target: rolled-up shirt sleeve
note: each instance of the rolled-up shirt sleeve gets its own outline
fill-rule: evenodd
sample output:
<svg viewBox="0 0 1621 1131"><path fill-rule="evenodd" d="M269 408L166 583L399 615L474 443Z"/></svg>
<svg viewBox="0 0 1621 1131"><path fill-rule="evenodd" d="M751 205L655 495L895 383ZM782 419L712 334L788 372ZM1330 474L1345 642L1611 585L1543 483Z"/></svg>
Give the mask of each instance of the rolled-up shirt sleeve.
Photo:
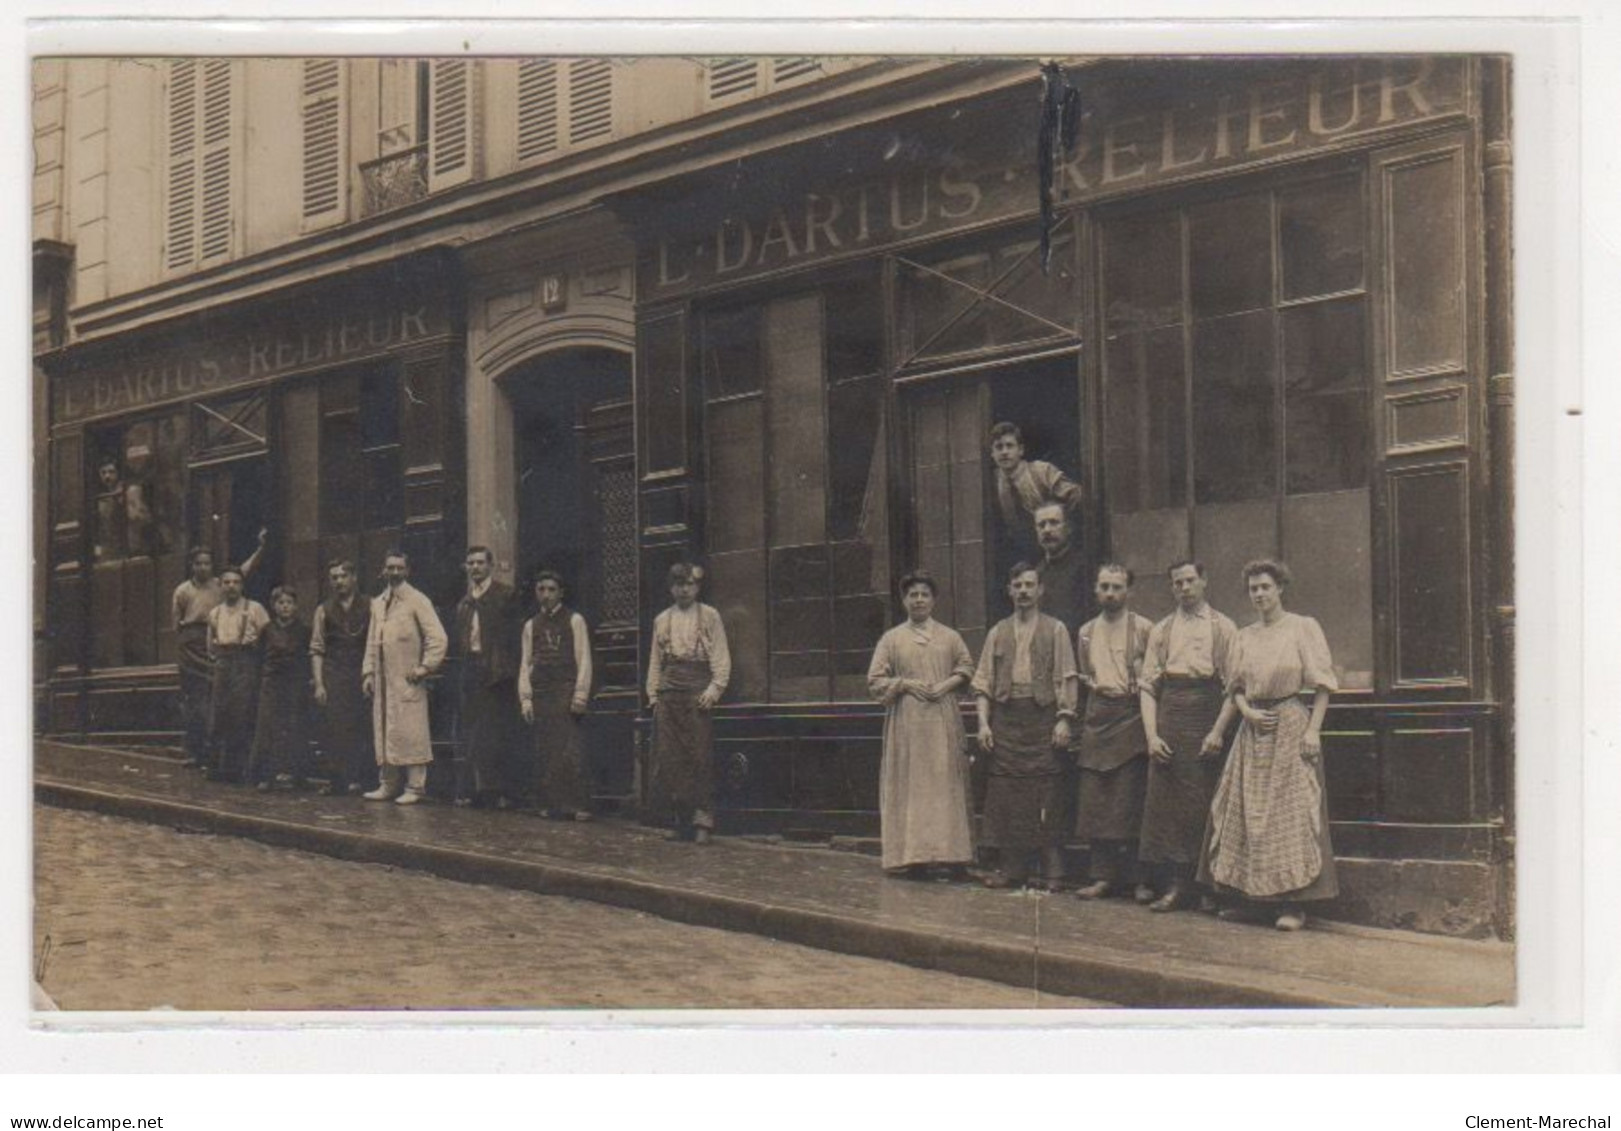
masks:
<svg viewBox="0 0 1621 1131"><path fill-rule="evenodd" d="M972 679L971 686L976 696L982 696L988 699L993 697L994 659L995 648L994 643L1002 627L998 625L992 628L982 647L980 658Z"/></svg>
<svg viewBox="0 0 1621 1131"><path fill-rule="evenodd" d="M1074 715L1077 706L1079 681L1074 652L1069 640L1068 632L1063 624L1055 622L1053 634L1053 676L1055 700L1060 715Z"/></svg>
<svg viewBox="0 0 1621 1131"><path fill-rule="evenodd" d="M706 607L711 628L710 657L712 679L710 689L717 697L724 692L730 681L731 663L728 643L723 622L718 612Z"/></svg>
<svg viewBox="0 0 1621 1131"><path fill-rule="evenodd" d="M577 670L576 683L573 698L573 707L583 709L589 700L593 677L592 654L587 626L583 616L575 612L571 619L572 638ZM528 655L528 642L526 637L525 655Z"/></svg>
<svg viewBox="0 0 1621 1131"><path fill-rule="evenodd" d="M520 705L532 702L533 692L531 685L532 653L532 620L526 620L521 629L520 663L517 681L517 689Z"/></svg>
<svg viewBox="0 0 1621 1131"><path fill-rule="evenodd" d="M667 619L667 613L661 613L654 621L649 661L646 692L650 702L657 699L662 679L663 651L660 638L662 625Z"/></svg>
<svg viewBox="0 0 1621 1131"><path fill-rule="evenodd" d="M312 656L325 656L325 630L326 620L325 605L317 606L313 620L311 634L309 651Z"/></svg>

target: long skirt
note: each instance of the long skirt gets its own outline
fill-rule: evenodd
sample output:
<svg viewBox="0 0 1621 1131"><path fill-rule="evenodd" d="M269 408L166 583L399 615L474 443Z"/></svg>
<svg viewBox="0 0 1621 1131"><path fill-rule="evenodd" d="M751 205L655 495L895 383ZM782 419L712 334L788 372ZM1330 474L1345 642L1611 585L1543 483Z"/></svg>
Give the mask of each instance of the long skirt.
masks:
<svg viewBox="0 0 1621 1131"><path fill-rule="evenodd" d="M1067 831L1064 821L1063 776L1051 745L1056 713L1053 707L1042 707L1031 699L1015 699L1007 703L992 703L992 725L994 744L982 818L982 844L1012 852L1063 845ZM1046 772L1007 773L1008 769L1044 768Z"/></svg>
<svg viewBox="0 0 1621 1131"><path fill-rule="evenodd" d="M1278 712L1279 722L1272 735L1257 734L1246 720L1241 726L1214 795L1197 878L1221 891L1260 901L1291 902L1331 898L1338 894L1321 757L1308 763L1300 751L1311 713L1293 697L1269 705Z"/></svg>
<svg viewBox="0 0 1621 1131"><path fill-rule="evenodd" d="M213 767L226 777L237 778L245 772L256 725L256 709L260 678L260 659L257 652L247 649L224 650L216 656L212 678L210 718L210 741L214 751Z"/></svg>
<svg viewBox="0 0 1621 1131"><path fill-rule="evenodd" d="M1214 792L1221 773L1221 758L1199 756L1203 742L1220 713L1224 692L1218 680L1166 679L1157 702L1158 734L1173 750L1170 764L1150 760L1139 856L1146 863L1196 864Z"/></svg>
<svg viewBox="0 0 1621 1131"><path fill-rule="evenodd" d="M711 815L713 811L714 773L712 750L712 719L709 712L698 709L699 691L662 690L654 710L654 726L651 763L647 794L649 814L667 822L682 825L693 823L697 814Z"/></svg>
<svg viewBox="0 0 1621 1131"><path fill-rule="evenodd" d="M269 781L279 773L289 774L296 779L306 779L311 772L309 713L310 699L307 673L265 675L261 681L253 746L248 771L249 781Z"/></svg>
<svg viewBox="0 0 1621 1131"><path fill-rule="evenodd" d="M521 743L516 724L520 721L515 680L503 680L491 684L480 664L464 663L458 719L459 730L455 761L457 796L469 799L478 795L505 794L512 790L519 778L511 764Z"/></svg>
<svg viewBox="0 0 1621 1131"><path fill-rule="evenodd" d="M932 704L906 694L891 705L886 719L879 785L883 868L897 868L915 864L968 862L973 856L969 809L969 763L963 752L964 730L956 699L949 696Z"/></svg>
<svg viewBox="0 0 1621 1131"><path fill-rule="evenodd" d="M181 703L184 731L184 751L188 760L200 764L207 764L209 751L210 709L212 674L212 665L207 653L207 624L194 623L180 626L177 637Z"/></svg>
<svg viewBox="0 0 1621 1131"><path fill-rule="evenodd" d="M582 721L570 710L575 688L573 681L548 686L544 684L533 688L533 743L536 757L537 791L540 807L556 811L570 813L589 812L591 807L590 783L584 762L584 748L582 740Z"/></svg>
<svg viewBox="0 0 1621 1131"><path fill-rule="evenodd" d="M327 694L327 702L321 714L321 745L336 785L375 784L377 776L371 703L363 695L360 663L345 664L328 655L324 664L323 679Z"/></svg>

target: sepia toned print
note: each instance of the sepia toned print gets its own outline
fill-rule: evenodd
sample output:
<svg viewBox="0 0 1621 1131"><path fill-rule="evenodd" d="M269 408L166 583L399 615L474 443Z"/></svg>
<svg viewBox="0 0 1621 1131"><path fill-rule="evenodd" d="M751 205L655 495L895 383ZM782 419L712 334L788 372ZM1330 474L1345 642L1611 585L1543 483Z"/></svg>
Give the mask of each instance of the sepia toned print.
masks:
<svg viewBox="0 0 1621 1131"><path fill-rule="evenodd" d="M1053 1006L1488 1006L1514 1004L1512 337L1509 60L1491 55L1349 57L827 58L54 58L34 62L35 770L40 802L262 842L324 895L310 915L401 938L425 913L398 890L439 875L514 910L538 940L578 899L655 914L632 929L603 913L599 963L465 986L444 970L335 974L306 937L262 925L278 991L223 967L188 997L146 947L209 948L154 926L188 898L220 898L174 833L47 814L38 861L35 980L65 1008L453 1008L992 1005L1012 986ZM676 921L818 948L869 990L791 992L704 973L661 986L612 974L661 924L701 971L705 937ZM178 885L138 900L110 862L133 837L175 864ZM938 971L941 1000L887 995L873 959ZM66 829L107 887L61 881ZM152 977L106 997L110 946ZM106 935L91 964L72 924L94 920Z"/></svg>

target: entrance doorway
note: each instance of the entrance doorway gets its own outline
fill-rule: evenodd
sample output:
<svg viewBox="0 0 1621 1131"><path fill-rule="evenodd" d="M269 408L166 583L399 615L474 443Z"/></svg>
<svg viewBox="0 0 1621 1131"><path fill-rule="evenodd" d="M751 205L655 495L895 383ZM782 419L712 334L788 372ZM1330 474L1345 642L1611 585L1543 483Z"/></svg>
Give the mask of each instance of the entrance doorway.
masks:
<svg viewBox="0 0 1621 1131"><path fill-rule="evenodd" d="M976 655L989 626L1008 613L1005 574L1019 557L1034 561L1037 549L1032 531L1008 529L1000 516L988 438L990 427L1003 420L1016 424L1023 434L1026 458L1050 462L1080 483L1080 424L1076 364L1072 355L999 367L964 377L915 385L904 394L909 454L911 526L917 564L933 573L941 585L936 615L959 631Z"/></svg>
<svg viewBox="0 0 1621 1131"><path fill-rule="evenodd" d="M527 610L533 607L532 579L536 569L555 569L568 585L565 601L591 625L596 699L585 729L594 792L603 797L628 797L633 783L632 723L637 707L638 614L634 439L630 355L597 347L553 352L509 374L502 382L512 408L517 512L515 580Z"/></svg>

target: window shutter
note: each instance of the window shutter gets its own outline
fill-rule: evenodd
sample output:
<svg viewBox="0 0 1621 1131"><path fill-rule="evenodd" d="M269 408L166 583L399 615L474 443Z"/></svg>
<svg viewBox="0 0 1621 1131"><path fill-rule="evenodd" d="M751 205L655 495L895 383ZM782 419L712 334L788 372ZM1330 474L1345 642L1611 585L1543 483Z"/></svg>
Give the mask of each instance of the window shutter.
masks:
<svg viewBox="0 0 1621 1131"><path fill-rule="evenodd" d="M613 130L613 63L605 58L571 61L569 83L569 141L572 146L581 146L610 138Z"/></svg>
<svg viewBox="0 0 1621 1131"><path fill-rule="evenodd" d="M191 59L170 63L167 99L167 154L164 264L170 270L185 268L193 262L196 248L196 205L198 138L198 64Z"/></svg>
<svg viewBox="0 0 1621 1131"><path fill-rule="evenodd" d="M229 255L232 247L232 171L233 63L226 59L212 59L204 63L202 81L202 151L199 259L204 262Z"/></svg>
<svg viewBox="0 0 1621 1131"><path fill-rule="evenodd" d="M613 63L608 59L583 59L564 62L532 59L520 62L518 84L518 156L521 163L532 162L568 150L611 139L614 133L614 96Z"/></svg>
<svg viewBox="0 0 1621 1131"><path fill-rule="evenodd" d="M301 103L303 168L302 173L302 217L307 228L341 218L344 210L344 153L343 74L341 61L336 58L304 61Z"/></svg>
<svg viewBox="0 0 1621 1131"><path fill-rule="evenodd" d="M776 87L814 76L820 72L819 61L812 57L780 57L772 60L772 85Z"/></svg>
<svg viewBox="0 0 1621 1131"><path fill-rule="evenodd" d="M520 62L518 86L518 155L520 162L528 162L558 151L560 144L560 96L556 61L531 59Z"/></svg>
<svg viewBox="0 0 1621 1131"><path fill-rule="evenodd" d="M476 141L474 109L474 65L469 59L434 60L430 69L429 188L433 191L470 181L473 177L476 154Z"/></svg>
<svg viewBox="0 0 1621 1131"><path fill-rule="evenodd" d="M758 80L758 60L741 58L717 60L711 63L708 69L708 97L711 102L721 102L747 97L757 92Z"/></svg>

